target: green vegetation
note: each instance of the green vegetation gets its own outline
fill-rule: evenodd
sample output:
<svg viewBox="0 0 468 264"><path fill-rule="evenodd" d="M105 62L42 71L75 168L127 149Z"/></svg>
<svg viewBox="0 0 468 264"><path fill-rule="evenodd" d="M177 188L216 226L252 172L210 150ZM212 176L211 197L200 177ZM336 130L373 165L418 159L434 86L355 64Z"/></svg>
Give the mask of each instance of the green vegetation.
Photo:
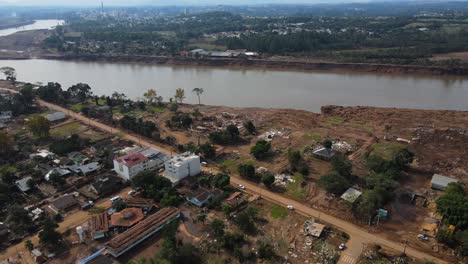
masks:
<svg viewBox="0 0 468 264"><path fill-rule="evenodd" d="M83 126L78 122L71 122L73 123L69 123L59 126L55 127L50 130L50 135L55 138L63 138L70 137L70 136L79 132L83 129Z"/></svg>
<svg viewBox="0 0 468 264"><path fill-rule="evenodd" d="M224 131L216 131L209 134L209 138L211 142L215 144L226 145L237 143L240 139L240 133L236 125L232 124L229 124Z"/></svg>
<svg viewBox="0 0 468 264"><path fill-rule="evenodd" d="M293 176L296 182L292 182L288 183L287 188L286 194L291 197L297 200L302 201L306 198L308 193L308 189L303 185L304 181L304 177L303 175L299 173L295 173Z"/></svg>
<svg viewBox="0 0 468 264"><path fill-rule="evenodd" d="M271 217L276 218L282 218L287 216L288 215L288 211L287 208L275 204L275 205L272 206L271 213Z"/></svg>
<svg viewBox="0 0 468 264"><path fill-rule="evenodd" d="M257 141L255 145L251 148L250 152L256 159L260 159L264 158L270 153L271 149L271 143L264 140L259 140L261 141Z"/></svg>
<svg viewBox="0 0 468 264"><path fill-rule="evenodd" d="M324 125L329 126L338 126L342 124L343 122L344 124L344 119L340 117L329 117L325 122L324 120Z"/></svg>
<svg viewBox="0 0 468 264"><path fill-rule="evenodd" d="M154 172L150 171L143 171L134 176L131 181L133 188L143 188L143 197L150 198L159 201L163 198L165 194L174 194L174 190L172 187L172 183L166 178L158 175Z"/></svg>
<svg viewBox="0 0 468 264"><path fill-rule="evenodd" d="M370 154L371 155L375 155L380 157L386 160L390 160L399 152L406 148L406 146L402 144L398 143L390 142L385 142L381 143L374 143L372 146L372 150Z"/></svg>
<svg viewBox="0 0 468 264"><path fill-rule="evenodd" d="M33 135L39 138L49 137L50 122L44 117L39 115L37 115L32 117L26 122L26 125Z"/></svg>

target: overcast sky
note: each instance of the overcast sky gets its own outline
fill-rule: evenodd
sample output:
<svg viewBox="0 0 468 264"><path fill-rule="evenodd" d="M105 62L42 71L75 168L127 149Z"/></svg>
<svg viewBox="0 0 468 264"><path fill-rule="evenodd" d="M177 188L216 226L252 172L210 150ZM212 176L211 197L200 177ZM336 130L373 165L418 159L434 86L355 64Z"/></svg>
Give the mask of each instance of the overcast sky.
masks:
<svg viewBox="0 0 468 264"><path fill-rule="evenodd" d="M156 5L196 5L219 4L233 5L246 4L280 3L290 3L288 4L297 3L307 4L324 3L333 3L356 2L369 2L369 0L78 0L79 1L73 0L0 0L0 7L2 4L15 5L24 5L45 6L49 5L68 6L98 6L103 1L105 5L109 6L122 5L126 6L143 5L147 4Z"/></svg>

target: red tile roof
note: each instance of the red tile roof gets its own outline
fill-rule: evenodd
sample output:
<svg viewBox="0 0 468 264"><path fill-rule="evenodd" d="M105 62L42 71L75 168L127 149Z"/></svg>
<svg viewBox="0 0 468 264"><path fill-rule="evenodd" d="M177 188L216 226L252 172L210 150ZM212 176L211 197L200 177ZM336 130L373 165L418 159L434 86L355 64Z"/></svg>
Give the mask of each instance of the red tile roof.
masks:
<svg viewBox="0 0 468 264"><path fill-rule="evenodd" d="M111 225L113 226L117 226L130 227L144 219L144 215L141 208L127 208L117 213L112 214L111 217Z"/></svg>
<svg viewBox="0 0 468 264"><path fill-rule="evenodd" d="M126 166L128 167L132 167L148 160L145 156L138 152L134 153L131 153L126 155L122 157L117 158L116 160L118 163L122 163Z"/></svg>

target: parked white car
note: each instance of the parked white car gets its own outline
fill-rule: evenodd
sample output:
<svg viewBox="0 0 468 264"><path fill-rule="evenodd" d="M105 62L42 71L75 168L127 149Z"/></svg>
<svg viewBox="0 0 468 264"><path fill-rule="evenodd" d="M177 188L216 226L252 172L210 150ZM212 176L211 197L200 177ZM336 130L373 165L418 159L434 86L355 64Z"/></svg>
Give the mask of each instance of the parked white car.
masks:
<svg viewBox="0 0 468 264"><path fill-rule="evenodd" d="M423 234L418 234L418 236L417 237L422 240L427 241L430 239L425 235Z"/></svg>
<svg viewBox="0 0 468 264"><path fill-rule="evenodd" d="M292 210L294 210L294 206L290 205L287 205L287 209Z"/></svg>
<svg viewBox="0 0 468 264"><path fill-rule="evenodd" d="M245 186L241 185L243 184L238 184L237 187L242 190L245 190Z"/></svg>
<svg viewBox="0 0 468 264"><path fill-rule="evenodd" d="M136 190L132 190L127 193L129 194L127 195L132 196L136 194Z"/></svg>
<svg viewBox="0 0 468 264"><path fill-rule="evenodd" d="M343 243L339 245L339 250L344 250L346 247L347 246Z"/></svg>

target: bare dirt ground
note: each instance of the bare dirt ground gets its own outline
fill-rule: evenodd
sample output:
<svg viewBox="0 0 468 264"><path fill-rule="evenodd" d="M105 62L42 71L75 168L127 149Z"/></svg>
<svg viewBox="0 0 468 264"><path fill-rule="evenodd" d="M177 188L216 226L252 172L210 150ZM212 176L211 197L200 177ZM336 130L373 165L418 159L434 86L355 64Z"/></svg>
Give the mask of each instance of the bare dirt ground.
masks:
<svg viewBox="0 0 468 264"><path fill-rule="evenodd" d="M464 61L468 61L468 52L450 52L452 53L438 54L434 55L432 59L433 60L437 61L442 60L454 59L458 59Z"/></svg>

